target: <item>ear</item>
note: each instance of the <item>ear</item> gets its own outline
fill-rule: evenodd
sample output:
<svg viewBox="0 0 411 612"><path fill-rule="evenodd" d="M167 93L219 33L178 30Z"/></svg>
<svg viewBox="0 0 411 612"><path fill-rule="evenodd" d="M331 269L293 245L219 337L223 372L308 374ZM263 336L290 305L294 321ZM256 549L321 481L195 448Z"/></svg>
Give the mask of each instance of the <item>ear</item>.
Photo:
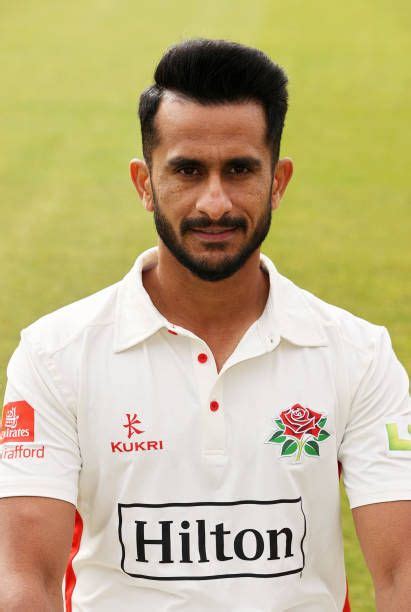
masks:
<svg viewBox="0 0 411 612"><path fill-rule="evenodd" d="M293 161L289 158L283 158L278 161L276 166L273 183L271 199L272 207L273 211L278 208L282 197L293 174Z"/></svg>
<svg viewBox="0 0 411 612"><path fill-rule="evenodd" d="M129 166L131 179L146 210L152 212L154 209L153 193L152 191L150 175L148 167L145 161L137 159L132 159Z"/></svg>

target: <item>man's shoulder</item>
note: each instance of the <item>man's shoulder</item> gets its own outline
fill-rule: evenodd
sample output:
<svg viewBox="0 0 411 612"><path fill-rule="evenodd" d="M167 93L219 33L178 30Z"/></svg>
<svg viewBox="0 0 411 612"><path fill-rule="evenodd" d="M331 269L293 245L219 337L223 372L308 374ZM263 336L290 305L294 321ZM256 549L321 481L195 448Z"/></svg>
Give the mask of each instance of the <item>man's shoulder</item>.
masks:
<svg viewBox="0 0 411 612"><path fill-rule="evenodd" d="M340 306L330 303L309 291L298 286L288 279L284 279L293 285L293 291L297 292L302 300L306 305L309 313L314 317L321 327L325 335L330 341L331 344L337 340L360 351L373 351L375 346L385 329L382 325L374 323Z"/></svg>
<svg viewBox="0 0 411 612"><path fill-rule="evenodd" d="M117 294L121 281L117 282L98 291L59 308L42 316L23 329L21 333L23 337L47 353L52 354L62 349L80 336L89 328L98 326L102 327L112 325L114 321Z"/></svg>

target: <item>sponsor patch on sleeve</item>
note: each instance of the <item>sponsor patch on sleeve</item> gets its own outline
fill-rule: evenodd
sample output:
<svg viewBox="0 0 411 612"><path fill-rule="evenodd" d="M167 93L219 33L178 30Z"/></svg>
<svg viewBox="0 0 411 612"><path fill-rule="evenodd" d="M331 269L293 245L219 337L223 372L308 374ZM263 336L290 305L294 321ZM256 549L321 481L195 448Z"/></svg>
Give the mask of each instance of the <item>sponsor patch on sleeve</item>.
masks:
<svg viewBox="0 0 411 612"><path fill-rule="evenodd" d="M409 418L405 417L394 419L386 423L385 426L387 437L387 453L394 455L409 456L411 459L411 415Z"/></svg>
<svg viewBox="0 0 411 612"><path fill-rule="evenodd" d="M15 401L5 405L3 409L1 433L0 434L0 444L18 442L34 442L34 409L27 401Z"/></svg>

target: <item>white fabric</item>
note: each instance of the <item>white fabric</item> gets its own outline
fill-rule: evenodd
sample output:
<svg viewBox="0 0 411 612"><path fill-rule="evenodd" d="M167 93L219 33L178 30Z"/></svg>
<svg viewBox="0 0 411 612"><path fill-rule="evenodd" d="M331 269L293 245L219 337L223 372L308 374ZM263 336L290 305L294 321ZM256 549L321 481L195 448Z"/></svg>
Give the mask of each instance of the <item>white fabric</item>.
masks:
<svg viewBox="0 0 411 612"><path fill-rule="evenodd" d="M122 281L39 319L21 332L21 341L9 363L5 404L9 411L10 432L21 413L18 402L27 402L34 410L34 441L4 440L0 465L0 496L40 495L65 500L76 505L85 525L80 548L73 565L77 580L73 596L73 611L86 612L141 609L145 612L212 611L217 612L342 611L346 590L341 529L338 461L342 463L345 486L352 506L411 498L410 451L388 448L386 423L411 423L408 376L393 352L387 331L315 297L279 274L271 261L262 255L261 260L270 277L270 293L264 313L249 329L219 374L209 347L196 335L169 322L155 309L143 287L140 271L156 262L156 248L144 252ZM301 438L287 436L290 444L312 440L313 455L302 445L299 454L280 456L285 444L268 441L279 428L279 415L291 409L294 416L296 404L327 419L323 429L331 435L320 441L315 426ZM22 457L22 448L33 448L33 456ZM218 402L218 410L211 410L210 402Z"/></svg>

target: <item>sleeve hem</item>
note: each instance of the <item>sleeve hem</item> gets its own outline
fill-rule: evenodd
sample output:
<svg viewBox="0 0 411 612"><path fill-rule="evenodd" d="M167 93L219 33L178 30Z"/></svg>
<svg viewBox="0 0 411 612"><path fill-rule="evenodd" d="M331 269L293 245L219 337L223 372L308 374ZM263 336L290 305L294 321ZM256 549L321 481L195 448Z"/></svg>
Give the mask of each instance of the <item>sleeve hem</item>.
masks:
<svg viewBox="0 0 411 612"><path fill-rule="evenodd" d="M402 489L404 490L386 491L375 492L369 495L349 496L347 492L349 500L350 507L351 509L362 506L367 505L378 503L390 502L397 501L407 501L411 500L411 489L406 489L408 490Z"/></svg>
<svg viewBox="0 0 411 612"><path fill-rule="evenodd" d="M68 491L61 488L61 486L54 486L48 483L24 483L11 485L0 481L0 498L11 497L30 496L57 499L71 503L75 506L77 505L77 494L73 491Z"/></svg>

